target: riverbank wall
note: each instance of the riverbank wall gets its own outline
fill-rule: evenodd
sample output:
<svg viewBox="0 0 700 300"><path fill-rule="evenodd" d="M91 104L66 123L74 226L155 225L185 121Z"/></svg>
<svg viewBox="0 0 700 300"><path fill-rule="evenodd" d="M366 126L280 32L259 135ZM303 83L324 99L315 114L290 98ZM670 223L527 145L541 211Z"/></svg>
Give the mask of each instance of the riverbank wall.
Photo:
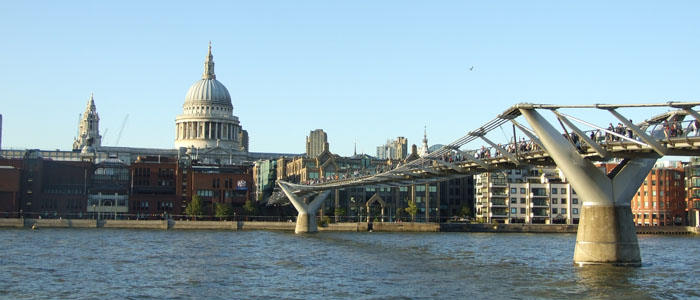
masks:
<svg viewBox="0 0 700 300"><path fill-rule="evenodd" d="M176 230L227 230L231 231L246 230L267 230L294 231L296 223L291 222L237 221L200 221L178 220L113 220L67 219L40 219L0 218L0 228L30 228L34 226L41 228L106 228ZM369 231L380 232L481 232L504 233L576 233L578 225L554 224L480 224L458 223L420 223L406 222L392 223L375 222L371 223L361 222L354 223L332 223L318 226L318 231L341 232L365 232ZM671 235L690 234L700 234L700 228L680 226L665 226L663 227L636 227L637 234L667 234Z"/></svg>

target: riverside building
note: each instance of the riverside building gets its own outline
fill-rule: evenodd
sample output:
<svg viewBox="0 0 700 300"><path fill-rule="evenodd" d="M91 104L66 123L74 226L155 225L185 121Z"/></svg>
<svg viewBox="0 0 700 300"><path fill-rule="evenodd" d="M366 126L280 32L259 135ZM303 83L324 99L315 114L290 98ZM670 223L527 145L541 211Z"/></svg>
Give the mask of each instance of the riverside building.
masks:
<svg viewBox="0 0 700 300"><path fill-rule="evenodd" d="M657 226L684 225L686 216L685 181L685 174L684 167L681 162L662 161L656 163L654 167L647 176L632 200L631 205L632 213L634 217L634 221L637 226Z"/></svg>
<svg viewBox="0 0 700 300"><path fill-rule="evenodd" d="M685 169L686 185L686 208L688 221L688 225L696 227L700 226L700 157L691 157L690 161Z"/></svg>
<svg viewBox="0 0 700 300"><path fill-rule="evenodd" d="M503 172L490 172L474 175L476 219L481 221L491 223L561 224L578 224L580 217L581 202L575 192L562 174L556 169L544 169L525 168L510 170Z"/></svg>

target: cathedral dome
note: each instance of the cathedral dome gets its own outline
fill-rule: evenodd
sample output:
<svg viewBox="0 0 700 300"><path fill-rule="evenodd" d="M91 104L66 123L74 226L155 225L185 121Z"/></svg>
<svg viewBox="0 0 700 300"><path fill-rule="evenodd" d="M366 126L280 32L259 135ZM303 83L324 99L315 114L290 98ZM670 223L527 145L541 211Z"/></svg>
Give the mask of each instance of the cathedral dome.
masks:
<svg viewBox="0 0 700 300"><path fill-rule="evenodd" d="M193 84L188 91L185 101L185 106L192 105L220 105L232 108L231 98L227 89L223 84L216 80L216 76L214 70L214 65L213 56L211 52L211 43L210 43L207 57L206 57L202 79Z"/></svg>
<svg viewBox="0 0 700 300"><path fill-rule="evenodd" d="M216 79L212 78L203 78L192 85L187 93L185 101L186 104L214 104L232 107L231 97L226 87Z"/></svg>

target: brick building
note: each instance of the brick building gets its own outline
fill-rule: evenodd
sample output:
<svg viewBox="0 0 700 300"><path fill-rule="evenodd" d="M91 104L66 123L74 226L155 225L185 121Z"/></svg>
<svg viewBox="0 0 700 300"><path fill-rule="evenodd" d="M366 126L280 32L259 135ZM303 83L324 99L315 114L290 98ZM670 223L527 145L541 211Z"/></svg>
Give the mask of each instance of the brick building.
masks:
<svg viewBox="0 0 700 300"><path fill-rule="evenodd" d="M684 225L686 216L685 189L685 173L684 168L680 162L674 162L664 161L656 164L647 176L632 200L631 205L632 213L634 217L634 221L637 226L655 226Z"/></svg>
<svg viewBox="0 0 700 300"><path fill-rule="evenodd" d="M214 203L230 204L238 215L242 214L242 207L248 199L253 201L255 191L252 171L252 167L248 166L232 165L228 166L224 165L201 165L194 163L189 166L184 166L181 172L182 176L178 176L178 185L181 197L184 201L181 206L183 212L193 195L199 195L203 201L205 215L214 215L215 211Z"/></svg>
<svg viewBox="0 0 700 300"><path fill-rule="evenodd" d="M183 213L181 198L177 196L177 187L176 183L178 167L176 159L172 157L150 156L139 156L136 160L130 167L131 178L129 206L129 213L139 218L159 218L165 214L178 215Z"/></svg>
<svg viewBox="0 0 700 300"><path fill-rule="evenodd" d="M19 169L13 166L7 165L0 165L0 217L15 217L18 215L20 186L20 181L21 175Z"/></svg>
<svg viewBox="0 0 700 300"><path fill-rule="evenodd" d="M686 208L688 225L696 227L700 224L700 157L691 157L690 161L685 169L686 185Z"/></svg>

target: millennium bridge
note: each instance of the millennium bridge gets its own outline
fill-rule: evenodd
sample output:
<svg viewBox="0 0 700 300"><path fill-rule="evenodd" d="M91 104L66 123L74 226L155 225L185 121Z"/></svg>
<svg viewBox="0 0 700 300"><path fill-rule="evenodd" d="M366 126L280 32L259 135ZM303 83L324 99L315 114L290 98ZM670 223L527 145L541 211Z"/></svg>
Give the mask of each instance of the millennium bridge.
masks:
<svg viewBox="0 0 700 300"><path fill-rule="evenodd" d="M583 201L574 254L574 263L581 265L590 264L641 265L640 253L630 205L631 200L658 158L665 156L700 156L700 115L695 108L700 102L667 102L646 104L623 104L561 105L522 103L512 106L495 118L434 152L381 173L319 182L312 184L295 184L278 180L278 185L298 212L295 233L317 232L316 213L332 189L362 186L401 186L439 181L487 172L512 169L524 165L558 167ZM622 125L617 127L595 124L587 119L591 111L608 113ZM507 141L498 143L493 132L507 124L513 124L512 134ZM651 117L637 125L622 113L628 110L641 110ZM607 174L593 163L614 160L620 160L619 164ZM561 126L554 126L542 113L546 113ZM470 148L470 143L485 146ZM667 109L664 113L658 114L658 109ZM314 199L307 203L303 200L310 197Z"/></svg>

